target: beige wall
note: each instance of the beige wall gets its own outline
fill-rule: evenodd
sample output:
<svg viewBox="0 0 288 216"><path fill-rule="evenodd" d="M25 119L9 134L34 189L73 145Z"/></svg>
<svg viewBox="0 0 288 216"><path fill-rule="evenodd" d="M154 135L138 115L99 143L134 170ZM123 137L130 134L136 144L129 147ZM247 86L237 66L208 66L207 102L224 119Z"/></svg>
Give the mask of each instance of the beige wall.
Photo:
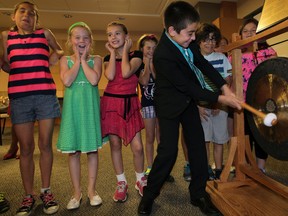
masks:
<svg viewBox="0 0 288 216"><path fill-rule="evenodd" d="M238 0L237 5L237 14L238 18L242 18L246 16L248 14L263 6L265 1L266 0ZM273 47L276 51L279 57L280 56L288 57L288 51L287 46L288 48L288 42L285 42L274 46ZM267 39L268 44L274 44L288 39L288 33L284 33L268 40Z"/></svg>
<svg viewBox="0 0 288 216"><path fill-rule="evenodd" d="M237 17L241 19L252 12L261 7L264 5L265 0L238 0L237 3Z"/></svg>
<svg viewBox="0 0 288 216"><path fill-rule="evenodd" d="M250 13L254 11L260 7L264 5L264 0L238 0L237 5L237 17L241 19ZM106 37L106 33L98 31L99 32L94 32L95 47L94 49L95 53L103 57L108 53L105 49ZM59 72L59 64L50 68L57 87L58 95L63 95L64 87L60 79ZM65 49L65 44L67 35L66 30L52 30L61 46ZM0 74L0 94L6 94L7 88L8 75L1 71ZM286 42L273 47L277 52L279 56L284 56L288 57L288 42ZM137 39L145 32L132 32L130 35L133 41L133 49L137 49L136 48ZM288 38L288 33L284 34L268 40L268 43L273 44L279 41L284 40ZM99 88L101 93L105 87L107 83L106 79L103 74L99 84ZM162 31L162 29L157 32L148 32L156 34L159 37Z"/></svg>

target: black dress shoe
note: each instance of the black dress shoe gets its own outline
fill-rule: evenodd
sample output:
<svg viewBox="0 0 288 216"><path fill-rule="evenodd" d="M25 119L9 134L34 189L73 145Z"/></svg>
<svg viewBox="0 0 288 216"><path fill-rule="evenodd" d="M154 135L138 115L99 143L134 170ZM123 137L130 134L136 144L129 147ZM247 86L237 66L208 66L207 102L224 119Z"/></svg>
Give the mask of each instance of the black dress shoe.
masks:
<svg viewBox="0 0 288 216"><path fill-rule="evenodd" d="M166 182L171 182L169 183L175 182L175 180L173 176L171 175L169 175L166 180Z"/></svg>
<svg viewBox="0 0 288 216"><path fill-rule="evenodd" d="M153 202L154 202L153 200L149 199L144 199L142 198L140 203L138 207L138 214L141 215L150 215L152 211Z"/></svg>
<svg viewBox="0 0 288 216"><path fill-rule="evenodd" d="M191 204L200 208L201 212L208 216L218 216L222 215L219 210L215 207L211 201L208 195L195 200L191 200Z"/></svg>

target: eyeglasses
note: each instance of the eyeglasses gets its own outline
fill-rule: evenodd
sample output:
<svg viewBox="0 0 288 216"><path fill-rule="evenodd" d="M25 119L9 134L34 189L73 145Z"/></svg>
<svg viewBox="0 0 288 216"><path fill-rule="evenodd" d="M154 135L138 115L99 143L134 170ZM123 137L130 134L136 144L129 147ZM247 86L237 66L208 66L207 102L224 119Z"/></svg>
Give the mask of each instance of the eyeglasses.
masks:
<svg viewBox="0 0 288 216"><path fill-rule="evenodd" d="M215 42L216 44L216 40L213 36L212 38L207 38L203 41L206 43L209 43L210 42L214 44Z"/></svg>

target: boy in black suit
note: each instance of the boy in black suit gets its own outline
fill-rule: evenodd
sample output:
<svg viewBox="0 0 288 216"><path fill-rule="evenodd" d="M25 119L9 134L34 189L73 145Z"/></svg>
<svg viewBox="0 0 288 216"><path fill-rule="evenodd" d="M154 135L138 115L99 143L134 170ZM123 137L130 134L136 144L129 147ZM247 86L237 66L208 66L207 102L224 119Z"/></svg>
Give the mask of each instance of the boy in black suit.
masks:
<svg viewBox="0 0 288 216"><path fill-rule="evenodd" d="M192 179L189 186L190 197L192 205L199 207L202 212L207 215L217 215L221 213L213 206L209 196L205 190L208 177L207 171L208 167L204 136L198 109L197 105L197 101L201 100L213 102L218 102L241 110L241 101L237 99L221 76L204 58L200 53L198 44L192 42L195 38L195 34L200 20L198 12L189 3L182 1L171 2L165 11L164 16L164 22L165 28L158 45L154 53L153 61L156 72L156 89L154 98L156 111L160 127L160 143L157 150L157 154L148 178L148 183L144 190L143 196L138 208L138 214L147 215L151 213L154 200L160 193L160 191L167 177L170 173L176 161L178 149L179 126L182 125L185 140L187 146ZM203 73L222 91L222 95L205 89L205 83L203 83Z"/></svg>

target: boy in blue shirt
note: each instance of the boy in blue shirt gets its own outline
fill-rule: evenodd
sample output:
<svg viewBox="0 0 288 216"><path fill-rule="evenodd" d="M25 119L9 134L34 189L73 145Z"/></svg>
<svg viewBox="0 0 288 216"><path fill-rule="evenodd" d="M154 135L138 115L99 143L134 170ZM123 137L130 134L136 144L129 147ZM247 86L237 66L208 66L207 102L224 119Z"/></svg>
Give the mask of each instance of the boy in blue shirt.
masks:
<svg viewBox="0 0 288 216"><path fill-rule="evenodd" d="M195 38L195 34L200 20L198 12L189 3L182 1L171 2L165 11L164 16L164 22L165 28L158 45L154 53L153 61L156 72L156 90L154 99L157 116L159 120L160 130L160 143L157 150L157 155L152 166L147 185L144 189L144 193L138 208L138 213L142 215L148 215L151 213L153 204L176 161L178 150L179 126L182 125L185 140L187 147L192 178L189 187L189 191L192 205L199 207L202 212L207 215L219 215L219 211L213 206L209 196L205 190L208 177L207 168L208 167L204 135L197 105L198 100L203 100L211 102L218 102L236 108L241 109L241 101L235 97L225 81L218 72L212 73L216 69L200 54L199 47L196 43L191 43ZM220 89L222 94L209 91L205 87L203 73Z"/></svg>

